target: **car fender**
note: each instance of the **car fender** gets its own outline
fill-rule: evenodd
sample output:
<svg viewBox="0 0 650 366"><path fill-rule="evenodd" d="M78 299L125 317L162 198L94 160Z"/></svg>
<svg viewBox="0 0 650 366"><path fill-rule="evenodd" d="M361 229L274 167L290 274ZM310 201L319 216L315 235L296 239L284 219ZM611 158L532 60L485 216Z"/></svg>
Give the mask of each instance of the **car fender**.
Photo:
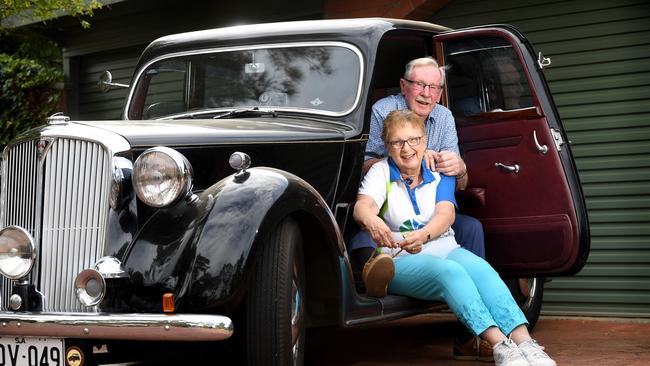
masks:
<svg viewBox="0 0 650 366"><path fill-rule="evenodd" d="M177 311L196 311L207 307L224 306L237 299L239 293L245 289L245 281L255 243L263 243L264 239L283 218L293 214L304 227L309 227L306 235L316 235L323 244L319 250L321 256L324 248L329 262L336 263L343 254L344 246L340 231L329 208L317 191L302 179L288 172L270 168L253 168L241 174L228 176L190 199L182 201L170 208L158 210L141 228L123 258L124 267L128 271L131 284L128 293L121 295L119 301L126 302L122 306L134 311L159 311L162 306L162 294L173 293Z"/></svg>
<svg viewBox="0 0 650 366"><path fill-rule="evenodd" d="M318 249L308 248L304 250L311 253L316 251L333 266L338 262L338 257L343 255L344 245L341 233L329 208L318 192L302 179L288 172L270 168L252 168L242 175L227 178L203 192L202 196L210 195L214 196L214 203L201 228L196 243L195 258L190 279L190 299L192 308L201 308L230 305L245 291L248 271L252 265L256 246L265 244L267 237L285 217L291 216L297 220L303 232L303 241L305 246L316 245L313 236L317 235L323 244Z"/></svg>

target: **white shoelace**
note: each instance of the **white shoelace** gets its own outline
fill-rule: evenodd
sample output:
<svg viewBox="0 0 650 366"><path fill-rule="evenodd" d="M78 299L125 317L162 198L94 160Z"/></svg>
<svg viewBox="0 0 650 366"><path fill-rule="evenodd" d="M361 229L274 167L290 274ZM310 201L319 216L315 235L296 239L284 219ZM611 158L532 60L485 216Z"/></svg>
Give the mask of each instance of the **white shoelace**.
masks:
<svg viewBox="0 0 650 366"><path fill-rule="evenodd" d="M508 361L508 362L521 360L525 360L525 357L522 352L512 340L509 338L499 343L508 349L504 359L499 361Z"/></svg>

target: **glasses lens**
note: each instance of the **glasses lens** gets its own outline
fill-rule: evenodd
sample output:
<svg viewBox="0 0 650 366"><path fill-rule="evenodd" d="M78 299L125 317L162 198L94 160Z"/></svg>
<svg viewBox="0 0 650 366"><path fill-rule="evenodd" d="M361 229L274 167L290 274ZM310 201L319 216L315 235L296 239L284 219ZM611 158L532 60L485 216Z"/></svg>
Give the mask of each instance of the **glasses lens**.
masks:
<svg viewBox="0 0 650 366"><path fill-rule="evenodd" d="M417 146L419 145L421 141L421 137L412 137L414 138L409 138L407 141L410 146L413 147Z"/></svg>

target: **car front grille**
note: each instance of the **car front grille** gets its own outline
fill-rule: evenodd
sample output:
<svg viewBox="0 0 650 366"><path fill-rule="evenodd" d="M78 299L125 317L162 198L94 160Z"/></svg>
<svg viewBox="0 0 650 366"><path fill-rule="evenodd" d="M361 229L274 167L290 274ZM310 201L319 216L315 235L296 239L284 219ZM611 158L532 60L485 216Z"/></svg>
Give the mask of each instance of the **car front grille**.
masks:
<svg viewBox="0 0 650 366"><path fill-rule="evenodd" d="M2 211L0 218L2 227L17 225L27 230L35 239L37 259L29 279L44 296L43 310L54 312L72 312L93 311L79 304L74 294L74 279L81 270L91 267L102 255L106 237L111 159L106 149L97 142L64 138L51 138L23 142L9 147L5 152L0 202ZM8 299L11 293L11 281L3 277L1 306L3 311L8 308Z"/></svg>

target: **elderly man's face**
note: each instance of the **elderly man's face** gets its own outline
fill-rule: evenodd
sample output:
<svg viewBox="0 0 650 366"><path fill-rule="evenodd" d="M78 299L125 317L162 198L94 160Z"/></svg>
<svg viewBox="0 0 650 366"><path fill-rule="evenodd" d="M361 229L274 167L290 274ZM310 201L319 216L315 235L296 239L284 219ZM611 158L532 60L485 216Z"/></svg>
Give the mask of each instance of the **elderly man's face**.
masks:
<svg viewBox="0 0 650 366"><path fill-rule="evenodd" d="M442 88L441 87L441 75L439 69L431 65L422 65L413 68L408 78L401 78L400 83L401 91L405 97L408 108L424 119L428 117L435 105L440 100ZM426 85L423 89L422 85Z"/></svg>

